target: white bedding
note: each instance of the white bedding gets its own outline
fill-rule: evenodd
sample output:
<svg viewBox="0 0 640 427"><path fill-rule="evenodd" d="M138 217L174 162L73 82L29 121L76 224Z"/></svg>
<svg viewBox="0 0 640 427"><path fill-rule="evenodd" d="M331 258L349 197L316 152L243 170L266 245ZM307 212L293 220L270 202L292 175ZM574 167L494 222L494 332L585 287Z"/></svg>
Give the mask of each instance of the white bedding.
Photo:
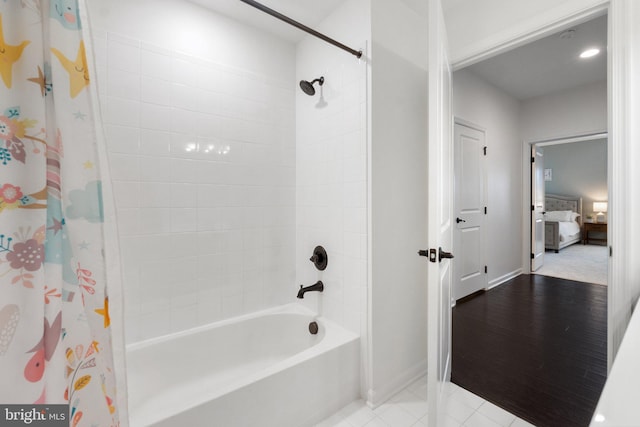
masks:
<svg viewBox="0 0 640 427"><path fill-rule="evenodd" d="M559 226L559 230L560 240L562 242L574 239L579 236L580 230L580 225L576 221L568 222L562 221L558 222Z"/></svg>

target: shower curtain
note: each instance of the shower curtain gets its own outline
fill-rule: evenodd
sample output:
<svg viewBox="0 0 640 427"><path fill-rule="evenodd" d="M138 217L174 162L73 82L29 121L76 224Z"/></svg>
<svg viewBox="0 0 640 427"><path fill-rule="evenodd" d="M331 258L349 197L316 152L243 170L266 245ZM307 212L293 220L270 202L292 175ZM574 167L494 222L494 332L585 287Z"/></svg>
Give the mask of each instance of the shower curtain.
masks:
<svg viewBox="0 0 640 427"><path fill-rule="evenodd" d="M113 331L112 318L114 303L120 303L119 279L109 271L111 249L106 241L111 229L105 223L104 189L109 187L105 178L104 149L99 147L100 126L96 99L87 59L90 38L82 36L85 23L77 0L0 0L0 379L0 404L69 404L69 426L126 426L126 390L122 388L123 356L116 353L123 349L122 331Z"/></svg>

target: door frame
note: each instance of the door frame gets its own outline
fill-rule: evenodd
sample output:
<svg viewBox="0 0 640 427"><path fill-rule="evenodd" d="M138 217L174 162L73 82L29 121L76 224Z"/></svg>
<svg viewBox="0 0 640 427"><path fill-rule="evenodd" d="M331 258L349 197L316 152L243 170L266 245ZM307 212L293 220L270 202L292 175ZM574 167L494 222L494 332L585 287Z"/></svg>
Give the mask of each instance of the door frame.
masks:
<svg viewBox="0 0 640 427"><path fill-rule="evenodd" d="M428 117L428 207L427 211L429 259L427 288L428 316L427 341L428 347L427 393L429 397L428 402L428 425L441 425L444 418L445 388L451 377L451 279L452 253L448 253L453 245L453 153L452 74L448 53L446 29L441 0L428 0L428 7L429 106Z"/></svg>
<svg viewBox="0 0 640 427"><path fill-rule="evenodd" d="M523 191L524 195L528 190L530 208L528 209L529 215L529 231L528 235L529 239L529 246L530 259L528 263L528 268L521 271L530 274L538 269L544 265L545 246L544 242L543 244L541 259L541 263L536 270L533 269L533 264L536 263L537 251L535 238L536 230L535 225L540 217L537 215L542 215L542 240L544 240L545 234L544 214L545 209L544 198L541 212L537 208L537 194L535 194L538 190L537 186L539 181L535 180L536 187L534 192L534 177L539 166L538 157L538 148L542 146L533 142L529 147L528 158L529 156L528 169L528 174L523 169L523 175L528 175L528 180L529 185L524 187L528 189ZM542 160L542 166L544 169L544 154L541 150ZM541 184L544 188L544 179ZM543 192L546 192L543 187Z"/></svg>
<svg viewBox="0 0 640 427"><path fill-rule="evenodd" d="M626 158L635 152L631 141L635 129L629 120L634 110L631 102L633 95L629 91L634 80L629 64L633 58L631 51L633 36L632 24L629 19L632 0L602 0L586 8L558 17L545 16L527 27L532 29L524 33L515 31L503 42L492 40L474 52L470 52L451 64L454 71L470 65L601 15L608 12L608 129L610 137L608 143L608 167L609 217L612 223L607 236L611 253L608 269L608 340L608 369L610 369L627 326L635 303L635 286L630 282L636 275L630 262L630 254L635 248L633 242L627 242L626 234L633 224L626 212L633 211L636 204L633 200L633 191L627 183L640 178L640 171L636 171ZM523 267L527 262L528 248L522 253ZM528 223L523 217L523 224Z"/></svg>
<svg viewBox="0 0 640 427"><path fill-rule="evenodd" d="M531 155L533 147L541 147L602 139L609 139L608 131L604 130L594 132L585 134L578 134L553 138L548 138L541 140L524 141L524 145L523 154L524 154L523 163L528 170L523 170L523 224L529 224L529 233L523 233L524 237L523 242L523 253L530 254L533 250L533 242L531 234L531 202L533 197L531 181L532 177L531 170ZM528 257L521 270L526 274L532 274L530 259ZM609 174L608 176L608 188L609 186ZM607 148L609 145L609 141L607 141Z"/></svg>
<svg viewBox="0 0 640 427"><path fill-rule="evenodd" d="M475 123L454 115L453 118L453 127L452 136L455 137L455 125L461 125L478 131L483 133L485 138L485 145L489 151L487 129ZM486 164L487 160L485 155L483 160L482 177L483 192L482 197L482 202L485 207L488 207L488 173ZM456 148L456 143L454 139L453 143L454 171L453 187L454 195L454 214L458 212L458 190L456 178L455 161L457 155ZM483 218L483 226L481 244L482 253L485 254L483 258L484 265L488 266L489 260L486 255L487 241L487 218L485 214ZM454 228L453 249L453 253L456 254L460 253L461 249L459 234ZM456 304L454 289L457 283L452 283L452 298L451 305L453 308ZM453 279L456 280L457 276L457 264L453 263ZM484 290L489 288L488 274L484 274L485 286Z"/></svg>

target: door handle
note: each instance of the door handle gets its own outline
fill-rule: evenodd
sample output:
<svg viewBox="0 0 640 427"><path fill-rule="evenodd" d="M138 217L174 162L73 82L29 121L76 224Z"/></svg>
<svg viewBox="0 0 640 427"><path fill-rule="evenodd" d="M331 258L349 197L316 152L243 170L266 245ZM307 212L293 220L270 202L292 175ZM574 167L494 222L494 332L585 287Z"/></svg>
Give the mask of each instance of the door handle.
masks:
<svg viewBox="0 0 640 427"><path fill-rule="evenodd" d="M456 219L456 223L466 222L467 221L458 217Z"/></svg>
<svg viewBox="0 0 640 427"><path fill-rule="evenodd" d="M445 258L449 259L453 259L454 257L454 255L452 253L443 251L441 247L439 247L438 256L439 263L443 261L441 260Z"/></svg>
<svg viewBox="0 0 640 427"><path fill-rule="evenodd" d="M430 262L435 263L436 261L436 250L434 249L430 249L428 250L420 250L418 251L418 255L421 256L428 257Z"/></svg>

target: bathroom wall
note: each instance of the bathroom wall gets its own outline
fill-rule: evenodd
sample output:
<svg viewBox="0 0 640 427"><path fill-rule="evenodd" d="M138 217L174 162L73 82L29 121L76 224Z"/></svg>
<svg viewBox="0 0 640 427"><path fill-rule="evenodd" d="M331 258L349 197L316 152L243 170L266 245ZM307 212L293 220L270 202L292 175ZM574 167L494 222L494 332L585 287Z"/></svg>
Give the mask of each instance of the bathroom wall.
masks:
<svg viewBox="0 0 640 427"><path fill-rule="evenodd" d="M361 335L363 394L371 405L378 405L409 382L426 373L427 346L426 285L426 263L415 254L426 241L426 203L427 77L426 20L401 1L349 0L318 26L320 30L350 46L367 49L362 61L313 38L307 38L297 46L297 80L325 77L323 88L312 98L298 91L296 98L297 155L296 160L297 216L296 250L297 284L309 285L320 279L326 284L323 294L307 293L303 302L320 313ZM329 263L325 272L317 272L308 259L318 243L327 248ZM368 101L373 111L366 111Z"/></svg>
<svg viewBox="0 0 640 427"><path fill-rule="evenodd" d="M370 174L371 216L369 248L371 252L370 277L370 381L367 397L368 404L379 405L416 378L427 372L427 259L417 256L417 251L427 245L427 217L428 79L427 18L399 0L373 0L372 5L372 56L371 79L372 94Z"/></svg>
<svg viewBox="0 0 640 427"><path fill-rule="evenodd" d="M367 90L367 63L314 37L308 36L296 46L296 80L310 80L323 76L326 80L321 89L316 82L316 96L310 97L300 90L296 90L296 192L297 206L296 251L296 283L307 286L321 279L325 285L324 293L308 293L303 302L330 319L357 333L366 333L367 235L367 170L366 166L367 152L366 112ZM357 50L366 50L370 35L369 0L348 0L316 26L318 30ZM318 272L309 260L315 245L324 245L329 257L328 268L323 272ZM295 296L296 290L292 288L290 293Z"/></svg>
<svg viewBox="0 0 640 427"><path fill-rule="evenodd" d="M175 0L97 0L88 2L93 26L97 65L119 224L125 283L127 341L130 343L290 301L295 273L295 48L292 44L192 4Z"/></svg>
<svg viewBox="0 0 640 427"><path fill-rule="evenodd" d="M613 30L611 54L615 65L610 88L612 115L609 119L612 127L612 134L609 139L610 179L610 188L609 199L615 202L613 210L610 203L608 218L611 224L609 233L613 242L612 249L613 255L610 259L611 283L608 308L609 324L609 367L610 369L629 320L640 298L640 265L637 261L640 257L640 225L635 219L635 213L640 211L640 170L638 166L640 159L640 122L636 118L640 116L640 47L640 27L633 24L640 21L640 5L637 1L627 0L618 0L611 5L612 28L620 28L623 32ZM617 74L621 63L626 67Z"/></svg>
<svg viewBox="0 0 640 427"><path fill-rule="evenodd" d="M338 8L315 28L351 47L365 51L363 60L310 36L306 37L296 46L296 80L310 80L323 76L326 81L321 89L316 82L317 95L310 97L298 89L296 93L296 218L296 285L309 285L321 279L325 286L323 294L307 293L302 302L314 310L361 336L361 372L363 396L368 384L366 375L367 313L367 69L367 49L370 38L370 0L348 0ZM309 260L315 245L323 245L327 251L329 262L325 271L319 272ZM291 287L291 295L296 295L296 289Z"/></svg>

